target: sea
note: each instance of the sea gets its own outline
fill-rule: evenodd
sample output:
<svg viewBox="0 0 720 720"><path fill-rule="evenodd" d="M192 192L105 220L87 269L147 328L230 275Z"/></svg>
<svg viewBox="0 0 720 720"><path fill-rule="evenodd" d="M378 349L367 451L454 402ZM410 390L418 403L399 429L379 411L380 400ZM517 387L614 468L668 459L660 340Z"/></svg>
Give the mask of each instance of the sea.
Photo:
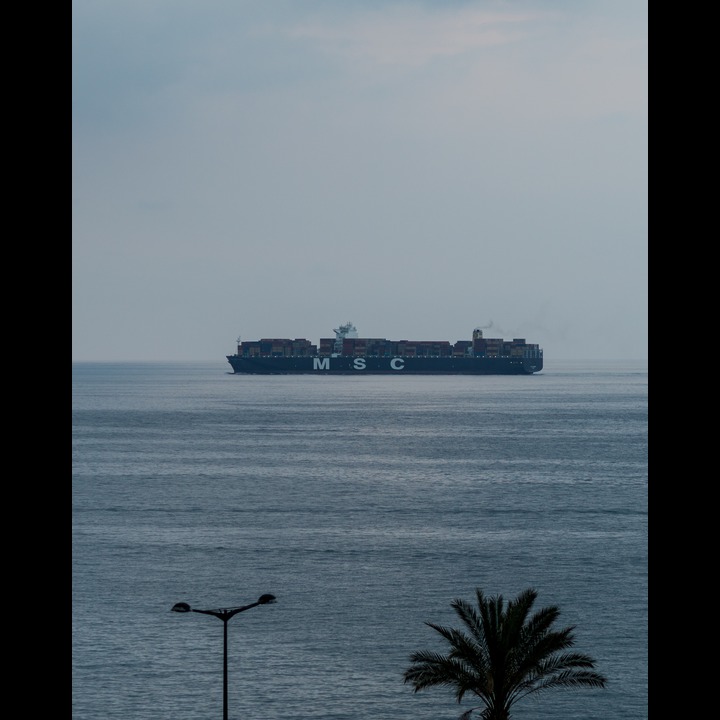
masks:
<svg viewBox="0 0 720 720"><path fill-rule="evenodd" d="M76 720L210 720L223 718L224 667L227 671L227 716L234 720L454 720L479 702L468 695L459 704L451 688L435 687L416 693L402 679L416 650L445 651L442 637L426 623L462 627L450 603L459 598L474 602L476 590L508 601L527 588L538 592L534 610L554 605L561 610L555 629L573 626L574 650L592 656L608 687L557 689L524 698L513 706L512 720L642 720L648 717L648 374L646 361L546 361L543 372L530 376L233 376L227 363L73 363L72 374L72 717ZM245 609L226 622L209 614L172 612L176 602L203 610L245 607L269 592L278 601Z"/></svg>

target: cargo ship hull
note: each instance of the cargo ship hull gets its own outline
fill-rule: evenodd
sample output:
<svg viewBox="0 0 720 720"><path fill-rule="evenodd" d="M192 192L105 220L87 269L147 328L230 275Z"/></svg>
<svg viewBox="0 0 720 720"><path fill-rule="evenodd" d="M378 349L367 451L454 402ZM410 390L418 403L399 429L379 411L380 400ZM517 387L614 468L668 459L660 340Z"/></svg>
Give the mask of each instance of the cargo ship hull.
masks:
<svg viewBox="0 0 720 720"><path fill-rule="evenodd" d="M381 374L392 375L415 374L431 375L436 374L452 375L456 374L479 375L529 375L541 371L543 367L542 357L531 358L497 357L464 357L458 358L446 357L261 357L241 357L237 355L228 355L227 359L235 374L315 374L322 375L345 374Z"/></svg>

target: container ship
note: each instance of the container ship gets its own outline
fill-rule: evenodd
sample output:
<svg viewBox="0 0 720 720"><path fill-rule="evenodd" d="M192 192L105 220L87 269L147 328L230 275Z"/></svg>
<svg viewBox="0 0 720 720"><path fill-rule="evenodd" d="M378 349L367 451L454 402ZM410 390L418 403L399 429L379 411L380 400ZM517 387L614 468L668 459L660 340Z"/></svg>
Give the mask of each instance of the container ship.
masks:
<svg viewBox="0 0 720 720"><path fill-rule="evenodd" d="M382 338L360 338L353 323L349 322L333 330L335 338L321 338L318 346L306 339L268 338L250 341L237 340L237 353L226 356L234 374L317 374L321 375L350 374L416 374L527 375L543 370L543 351L537 344L527 343L523 337L510 340L498 338L484 338L482 328L474 328L471 340L460 340L452 344L448 341L434 341L390 340Z"/></svg>

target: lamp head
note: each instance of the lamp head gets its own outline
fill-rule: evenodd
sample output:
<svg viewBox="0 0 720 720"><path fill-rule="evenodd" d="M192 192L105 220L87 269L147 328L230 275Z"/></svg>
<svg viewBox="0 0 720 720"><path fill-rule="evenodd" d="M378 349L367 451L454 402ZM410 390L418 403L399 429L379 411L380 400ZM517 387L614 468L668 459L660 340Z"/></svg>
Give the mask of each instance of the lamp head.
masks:
<svg viewBox="0 0 720 720"><path fill-rule="evenodd" d="M271 594L262 594L258 600L258 604L269 604L277 602L275 596Z"/></svg>
<svg viewBox="0 0 720 720"><path fill-rule="evenodd" d="M179 602L174 605L170 611L186 613L184 612L190 612L191 608L189 604L183 602Z"/></svg>

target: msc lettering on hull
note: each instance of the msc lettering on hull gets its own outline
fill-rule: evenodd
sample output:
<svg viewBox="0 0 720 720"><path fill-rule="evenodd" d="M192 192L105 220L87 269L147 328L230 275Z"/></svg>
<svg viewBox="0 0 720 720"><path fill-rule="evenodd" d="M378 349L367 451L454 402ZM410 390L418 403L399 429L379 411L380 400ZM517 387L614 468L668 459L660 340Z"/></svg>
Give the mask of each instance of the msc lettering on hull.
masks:
<svg viewBox="0 0 720 720"><path fill-rule="evenodd" d="M330 370L330 358L324 357L326 358L313 358L313 370ZM352 365L352 369L360 371L365 370L367 366L366 359L359 357L353 359ZM389 367L393 370L404 370L404 360L401 358L392 358L389 363Z"/></svg>

